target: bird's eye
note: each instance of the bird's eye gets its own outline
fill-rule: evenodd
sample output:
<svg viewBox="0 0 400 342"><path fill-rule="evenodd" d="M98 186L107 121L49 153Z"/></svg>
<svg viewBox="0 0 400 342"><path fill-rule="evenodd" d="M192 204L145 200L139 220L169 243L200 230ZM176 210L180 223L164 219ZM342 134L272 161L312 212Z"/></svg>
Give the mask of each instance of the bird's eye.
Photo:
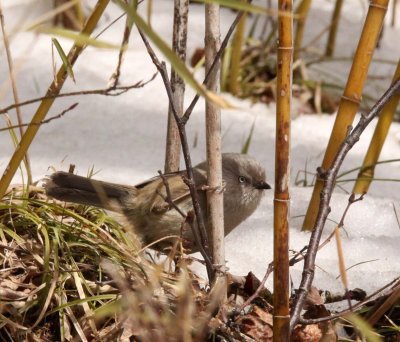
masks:
<svg viewBox="0 0 400 342"><path fill-rule="evenodd" d="M243 176L239 176L238 179L240 183L245 183L246 182L246 178Z"/></svg>

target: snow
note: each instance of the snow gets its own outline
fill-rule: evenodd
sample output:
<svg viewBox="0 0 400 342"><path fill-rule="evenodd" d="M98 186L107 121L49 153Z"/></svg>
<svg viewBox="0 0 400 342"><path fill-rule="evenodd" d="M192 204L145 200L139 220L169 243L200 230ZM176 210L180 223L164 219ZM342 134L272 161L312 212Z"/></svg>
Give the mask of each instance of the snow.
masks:
<svg viewBox="0 0 400 342"><path fill-rule="evenodd" d="M97 179L134 184L154 175L163 168L166 127L167 99L160 76L144 87L117 97L107 97L95 95L63 98L56 101L48 116L56 115L77 101L79 106L62 118L42 126L29 151L34 178L39 179L49 173L48 167L66 170L70 163L76 164L76 171L84 176L93 165L98 172ZM399 251L400 229L396 219L395 210L399 211L400 187L399 182L374 182L366 199L352 205L345 221L345 230L342 234L346 267L357 265L348 271L350 288L361 287L369 293L400 275ZM290 248L299 252L308 242L309 234L299 230L313 188L295 186L294 182L298 173L305 170L312 173L320 163L334 120L334 115L295 115L292 125L292 153L291 166L292 176L291 201ZM255 129L249 153L259 159L266 168L269 181L273 184L274 174L274 144L275 126L274 105L253 104L224 95L236 109L222 110L223 151L239 152L255 120ZM246 274L251 271L261 278L272 258L273 220L273 193L269 191L255 214L226 238L226 260L231 273ZM17 72L17 82L20 101L43 95L52 80L51 59L51 37L30 32L20 32L11 37L11 50ZM68 80L63 88L63 92L91 89L105 88L117 62L117 50L99 50L89 47L77 61L74 71L77 83ZM135 30L122 69L121 84L126 85L151 78L155 70ZM339 279L336 246L333 239L318 255L314 285L322 289L343 292L343 286ZM49 9L47 1L21 1L2 1L8 32L13 32L21 21L26 25ZM340 56L352 56L362 22L362 11L353 10L359 2L345 2L344 13L358 13L344 19L339 36ZM205 157L204 138L204 101L200 100L191 117L188 127L188 135L194 162L200 162ZM153 26L167 41L171 41L172 1L158 1L154 7ZM188 48L190 57L195 48L203 45L204 20L201 6L191 6ZM311 39L329 22L332 2L321 1L306 25L306 40ZM331 201L332 210L322 240L328 236L342 215L349 198L342 189L337 189ZM342 171L360 166L373 131L372 124L344 163ZM380 160L400 158L400 125L393 123ZM6 63L0 63L0 99L3 106L13 103L12 95L8 82L8 71ZM399 30L386 27L383 45L376 55L388 59L399 54L399 46L390 45L390 40ZM13 151L11 139L5 131L0 134L0 174L4 171ZM319 65L313 70L317 75L322 67L344 82L350 63L335 61ZM373 64L373 74L382 73L390 77L381 84L372 83L377 97L388 83L395 66L391 64ZM377 167L376 177L398 179L400 163L390 163ZM120 41L124 24L122 19L100 38L117 45ZM101 23L99 30L119 15L120 10L112 3ZM302 263L290 269L295 288L300 280ZM222 31L226 32L234 13L224 9ZM37 105L22 107L23 122L28 122ZM71 45L71 41L57 38L66 52ZM188 88L186 100L188 104L195 92ZM15 123L14 111L8 113ZM352 183L344 185L351 192ZM202 70L195 75L200 81ZM307 175L309 185L313 176ZM318 46L322 49L325 37ZM26 4L30 4L30 11L26 10ZM4 61L5 53L2 45L2 55ZM192 145L197 136L197 146ZM20 175L13 181L20 182Z"/></svg>

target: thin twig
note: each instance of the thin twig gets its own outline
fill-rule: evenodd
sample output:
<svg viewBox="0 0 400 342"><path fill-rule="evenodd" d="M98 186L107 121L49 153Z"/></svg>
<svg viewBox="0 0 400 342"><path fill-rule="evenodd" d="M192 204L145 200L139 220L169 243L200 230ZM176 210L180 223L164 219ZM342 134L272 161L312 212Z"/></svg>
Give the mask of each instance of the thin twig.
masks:
<svg viewBox="0 0 400 342"><path fill-rule="evenodd" d="M216 66L221 58L224 51L228 43L230 38L234 31L241 18L244 14L244 11L239 11L235 19L229 29L218 51L215 56L215 58L208 71L204 79L203 85L207 85L210 78L213 73ZM196 94L192 101L186 110L182 118L184 125L188 120L196 104L200 97L200 95ZM251 0L247 1L251 4Z"/></svg>
<svg viewBox="0 0 400 342"><path fill-rule="evenodd" d="M82 91L78 91L66 93L56 94L48 94L48 95L32 99L16 104L13 104L6 107L0 109L0 114L5 114L10 110L19 107L28 105L33 103L42 101L46 99L58 98L65 97L81 95L95 95L114 96L118 96L129 91L129 90L137 88L141 88L149 83L154 80L158 73L155 73L149 80L144 82L140 81L134 84L127 86L108 87L103 89L98 89Z"/></svg>
<svg viewBox="0 0 400 342"><path fill-rule="evenodd" d="M97 34L94 38L95 39L97 39L106 31L113 25L118 21L124 16L128 13L125 12L123 13L112 21Z"/></svg>
<svg viewBox="0 0 400 342"><path fill-rule="evenodd" d="M192 198L193 206L197 221L197 225L192 223L191 227L195 241L206 263L206 266L209 279L212 279L213 269L213 265L210 257L208 239L204 221L204 217L200 206L194 178L193 170L186 133L185 128L185 124L177 112L173 100L171 85L169 80L167 68L164 62L160 62L154 51L142 31L138 28L139 33L154 64L160 73L167 92L172 112L176 121L182 145L182 149L186 165L187 179L187 184Z"/></svg>
<svg viewBox="0 0 400 342"><path fill-rule="evenodd" d="M115 87L118 85L119 81L121 68L124 54L125 54L127 46L128 46L131 33L132 29L133 22L130 17L131 16L127 16L126 19L123 37L122 40L119 51L117 65L115 70L111 76L109 82L110 87Z"/></svg>
<svg viewBox="0 0 400 342"><path fill-rule="evenodd" d="M370 259L372 260L367 260L356 263L346 268L346 271L348 271L353 268L363 264L369 263L381 260L379 259ZM339 279L341 277L340 273L335 279Z"/></svg>
<svg viewBox="0 0 400 342"><path fill-rule="evenodd" d="M298 291L297 297L293 306L290 324L291 332L300 319L300 315L306 299L309 290L312 284L314 276L315 262L317 252L324 226L330 211L329 205L335 184L336 178L343 161L347 154L356 143L367 126L380 112L384 106L395 94L399 92L400 86L400 80L398 80L389 87L389 88L376 103L372 109L367 114L362 116L353 130L350 126L348 135L342 144L335 157L330 168L324 172L324 185L321 194L320 204L317 219L313 230L311 234L309 245L305 259L303 270L302 279Z"/></svg>
<svg viewBox="0 0 400 342"><path fill-rule="evenodd" d="M397 282L397 283L392 290L392 292L396 290L399 286L399 278L397 278L392 281L373 293L362 301L353 306L353 311L355 311L369 303L377 299L378 296L383 296L386 289ZM303 324L317 324L323 322L330 321L334 319L339 318L343 316L352 312L348 309L343 310L343 311L336 313L332 315L314 319L306 319L300 318L298 323Z"/></svg>
<svg viewBox="0 0 400 342"><path fill-rule="evenodd" d="M356 202L363 200L365 194L363 194L359 197L357 199L353 193L349 198L348 203L343 213L339 223L337 225L330 234L323 242L319 244L318 249L318 251L322 249L325 245L329 243L334 235L335 235L335 231L336 227L341 228L343 228L344 224L344 220L351 205ZM305 258L304 253L307 249L306 245L300 252L296 253L297 254L290 259L289 264L291 266L301 261Z"/></svg>
<svg viewBox="0 0 400 342"><path fill-rule="evenodd" d="M74 109L78 104L79 103L75 103L69 107L58 114L42 121L37 123L23 123L19 125L16 125L3 128L0 128L0 132L7 131L11 129L19 128L20 126L25 127L29 126L30 124L35 125L40 125L48 123L56 119L58 119L65 115L68 112Z"/></svg>
<svg viewBox="0 0 400 342"><path fill-rule="evenodd" d="M394 203L392 203L393 208L396 220L399 228L400 228L400 222L397 212L396 208Z"/></svg>
<svg viewBox="0 0 400 342"><path fill-rule="evenodd" d="M127 12L123 12L123 13L112 21L97 34L94 38L96 39L98 38L105 32L113 25L123 17L127 14ZM140 2L139 0L137 5L141 4L144 0L141 0Z"/></svg>
<svg viewBox="0 0 400 342"><path fill-rule="evenodd" d="M262 289L264 289L265 284L269 276L273 271L273 262L271 262L268 266L267 270L260 284L256 290L241 306L238 311L240 312L247 306L258 296Z"/></svg>
<svg viewBox="0 0 400 342"><path fill-rule="evenodd" d="M9 40L6 32L2 7L0 2L0 18L1 28L3 36L3 40L6 54L9 71L11 86L14 99L14 103L19 104L19 98L18 94L16 81L15 76L15 71L13 66L13 62L11 54ZM27 174L27 178L28 184L32 184L32 175L29 156L27 151L23 159L25 166ZM24 129L23 129L21 112L19 107L15 108L16 113L19 131L20 133L20 137L22 137L24 133Z"/></svg>
<svg viewBox="0 0 400 342"><path fill-rule="evenodd" d="M1 27L5 49L7 60L12 91L15 103L18 104L19 102L18 94L17 89L14 71L13 67L13 63L10 50L8 37L5 30L3 11L0 2L0 19ZM19 107L16 107L17 120L19 125L16 126L19 127L20 134L21 138L25 130L23 130L21 113L19 109Z"/></svg>
<svg viewBox="0 0 400 342"><path fill-rule="evenodd" d="M169 184L167 179L161 171L160 169L158 172L162 180L166 190L166 194L165 198L164 195L163 198L169 206L173 208L184 218L188 217L182 211L174 202L172 198L172 196ZM162 196L162 195L163 194L159 193L160 196Z"/></svg>

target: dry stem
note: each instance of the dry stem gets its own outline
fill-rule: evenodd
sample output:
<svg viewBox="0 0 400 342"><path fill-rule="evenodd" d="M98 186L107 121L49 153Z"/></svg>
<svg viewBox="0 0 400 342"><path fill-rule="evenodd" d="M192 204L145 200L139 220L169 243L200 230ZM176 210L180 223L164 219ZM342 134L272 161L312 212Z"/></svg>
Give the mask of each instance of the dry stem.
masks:
<svg viewBox="0 0 400 342"><path fill-rule="evenodd" d="M192 198L194 211L196 216L197 225L193 224L191 225L196 244L206 263L207 271L209 279L212 280L213 266L210 256L207 234L204 221L204 217L199 203L195 180L194 179L193 169L187 139L185 127L185 123L176 111L173 99L171 87L166 66L164 62L160 62L154 51L150 45L146 37L140 29L138 29L139 33L154 64L160 73L162 77L167 93L172 111L177 124L181 141L183 154L185 160L187 176L187 184Z"/></svg>

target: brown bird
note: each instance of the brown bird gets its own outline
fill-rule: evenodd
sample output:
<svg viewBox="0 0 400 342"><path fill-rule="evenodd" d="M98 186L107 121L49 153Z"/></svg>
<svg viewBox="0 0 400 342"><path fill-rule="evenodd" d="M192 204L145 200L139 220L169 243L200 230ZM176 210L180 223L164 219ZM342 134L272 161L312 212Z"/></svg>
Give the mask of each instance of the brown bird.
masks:
<svg viewBox="0 0 400 342"><path fill-rule="evenodd" d="M164 175L164 180L159 176L134 186L116 184L91 179L64 172L57 172L51 175L44 186L48 195L59 200L94 206L122 213L145 245L161 240L153 248L160 250L173 244L173 239L162 239L168 236L183 236L184 245L191 252L198 251L191 229L187 224L197 224L193 217L193 204L188 188L182 177L186 171L178 172ZM247 155L235 153L227 153L222 155L222 170L224 186L224 222L225 236L254 212L258 206L265 190L271 188L266 182L265 170L257 160ZM206 194L203 186L207 184L206 167L206 162L202 162L193 168L195 181L199 189L199 201L203 214L207 211ZM167 183L170 190L170 197L168 201L165 183ZM206 226L207 232L210 237L210 228ZM179 207L181 214L175 207ZM170 205L171 201L175 205Z"/></svg>

